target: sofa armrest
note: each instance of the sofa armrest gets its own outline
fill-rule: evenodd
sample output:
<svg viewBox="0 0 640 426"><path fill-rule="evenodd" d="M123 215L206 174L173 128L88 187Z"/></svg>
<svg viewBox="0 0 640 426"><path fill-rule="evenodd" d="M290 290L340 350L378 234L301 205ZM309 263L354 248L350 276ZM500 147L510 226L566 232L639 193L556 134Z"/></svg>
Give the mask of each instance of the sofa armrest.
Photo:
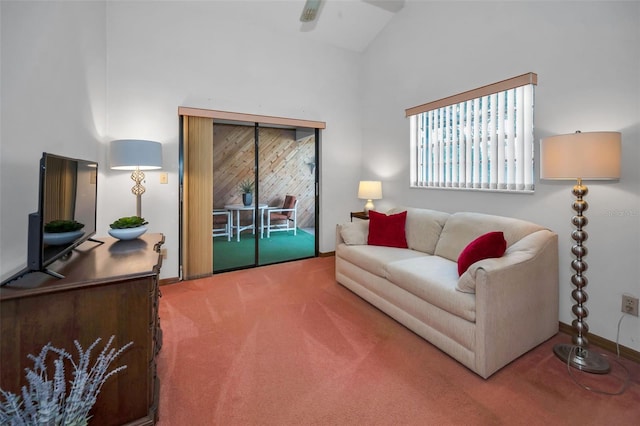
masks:
<svg viewBox="0 0 640 426"><path fill-rule="evenodd" d="M547 230L541 230L531 234L511 246L501 259L486 259L473 265L474 270L470 272L475 276L476 288L476 351L478 355L476 368L483 377L488 376L511 361L554 335L558 332L558 321L559 299L558 239L557 234Z"/></svg>
<svg viewBox="0 0 640 426"><path fill-rule="evenodd" d="M341 235L341 225L339 224L336 225L336 230L335 243L336 247L339 245L344 243L344 241Z"/></svg>

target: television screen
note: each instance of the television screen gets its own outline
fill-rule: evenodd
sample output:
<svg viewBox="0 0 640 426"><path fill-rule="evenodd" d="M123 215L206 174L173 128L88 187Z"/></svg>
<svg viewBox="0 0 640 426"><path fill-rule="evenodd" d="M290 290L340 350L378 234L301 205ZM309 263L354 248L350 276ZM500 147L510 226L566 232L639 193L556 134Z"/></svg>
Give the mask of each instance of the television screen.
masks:
<svg viewBox="0 0 640 426"><path fill-rule="evenodd" d="M46 266L63 256L96 233L97 176L98 166L97 162L64 157L44 152L40 162L39 210L29 216L28 269L32 271L42 271L57 275L47 270Z"/></svg>

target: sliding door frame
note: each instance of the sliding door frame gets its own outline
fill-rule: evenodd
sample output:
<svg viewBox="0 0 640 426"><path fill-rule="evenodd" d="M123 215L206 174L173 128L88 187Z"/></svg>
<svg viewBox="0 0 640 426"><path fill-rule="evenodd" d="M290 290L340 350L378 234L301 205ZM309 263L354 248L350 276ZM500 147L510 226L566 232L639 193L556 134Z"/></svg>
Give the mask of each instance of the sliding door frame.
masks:
<svg viewBox="0 0 640 426"><path fill-rule="evenodd" d="M209 182L210 188L199 188L185 175L189 166L184 164L185 160L184 156L193 151L197 142L193 134L189 133L188 123L190 118L198 118L211 119L212 126L216 123L235 124L255 127L254 141L255 145L255 165L258 161L258 131L261 124L267 127L300 128L310 128L315 130L315 149L316 163L314 181L315 179L315 254L319 253L318 233L319 229L319 160L320 130L326 128L326 122L240 113L187 107L179 107L178 111L180 127L179 145L179 265L179 280L190 279L213 274L213 264L209 261L209 267L197 264L187 261L195 251L200 249L189 242L194 238L198 241L195 245L202 245L201 249L206 253L210 250L204 247L197 235L211 235L210 226L198 223L194 226L193 221L186 210L188 200L193 194L204 191L211 193L213 182ZM257 265L258 253L258 244L256 244L255 260ZM260 193L256 192L256 200Z"/></svg>

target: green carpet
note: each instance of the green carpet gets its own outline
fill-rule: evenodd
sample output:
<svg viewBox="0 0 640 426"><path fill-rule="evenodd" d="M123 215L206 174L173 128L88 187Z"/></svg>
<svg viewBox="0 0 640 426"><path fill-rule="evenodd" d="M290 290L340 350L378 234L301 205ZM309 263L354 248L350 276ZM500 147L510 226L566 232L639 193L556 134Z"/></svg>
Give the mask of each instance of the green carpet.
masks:
<svg viewBox="0 0 640 426"><path fill-rule="evenodd" d="M297 235L293 236L293 231L272 233L270 237L259 239L259 258L258 265L263 265L315 256L315 236L298 228ZM225 237L219 237L213 238L213 270L216 272L254 265L255 245L255 236L249 232L241 233L241 238L239 242L234 238L228 242Z"/></svg>

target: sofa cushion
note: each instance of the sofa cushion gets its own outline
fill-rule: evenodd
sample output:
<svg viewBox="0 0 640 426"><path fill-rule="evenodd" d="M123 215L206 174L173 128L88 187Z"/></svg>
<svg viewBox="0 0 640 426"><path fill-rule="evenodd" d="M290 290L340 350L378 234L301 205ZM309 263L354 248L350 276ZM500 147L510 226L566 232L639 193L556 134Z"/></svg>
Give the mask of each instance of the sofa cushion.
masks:
<svg viewBox="0 0 640 426"><path fill-rule="evenodd" d="M399 287L437 307L469 321L475 321L475 295L455 290L458 282L457 263L438 256L427 255L423 257L393 261L388 262L387 268L387 279Z"/></svg>
<svg viewBox="0 0 640 426"><path fill-rule="evenodd" d="M341 244L336 247L336 256L344 259L371 273L383 278L387 278L387 272L386 267L387 263L395 261L429 256L420 252L408 249L400 249L391 247L364 245L351 245Z"/></svg>
<svg viewBox="0 0 640 426"><path fill-rule="evenodd" d="M367 244L369 225L369 221L358 221L356 222L350 222L340 225L340 235L345 243L345 244L350 245L363 245Z"/></svg>
<svg viewBox="0 0 640 426"><path fill-rule="evenodd" d="M367 244L371 245L404 248L408 248L405 233L405 225L407 213L406 211L394 214L388 215L371 210L369 213L369 231Z"/></svg>
<svg viewBox="0 0 640 426"><path fill-rule="evenodd" d="M458 212L450 215L445 224L436 247L435 254L456 262L460 254L469 243L483 234L493 231L502 231L508 247L518 241L525 236L537 231L545 228L539 225L523 220L498 216L477 213L465 212Z"/></svg>
<svg viewBox="0 0 640 426"><path fill-rule="evenodd" d="M502 256L506 249L506 243L503 232L499 231L493 231L485 234L477 238L467 245L458 257L458 274L460 276L474 263L480 260L490 258L497 258Z"/></svg>
<svg viewBox="0 0 640 426"><path fill-rule="evenodd" d="M407 208L402 207L391 209L387 214L396 213L402 211L407 211L407 217L405 227L405 231L408 248L420 251L429 254L434 254L435 248L443 228L450 214L443 212L433 210L416 208Z"/></svg>

